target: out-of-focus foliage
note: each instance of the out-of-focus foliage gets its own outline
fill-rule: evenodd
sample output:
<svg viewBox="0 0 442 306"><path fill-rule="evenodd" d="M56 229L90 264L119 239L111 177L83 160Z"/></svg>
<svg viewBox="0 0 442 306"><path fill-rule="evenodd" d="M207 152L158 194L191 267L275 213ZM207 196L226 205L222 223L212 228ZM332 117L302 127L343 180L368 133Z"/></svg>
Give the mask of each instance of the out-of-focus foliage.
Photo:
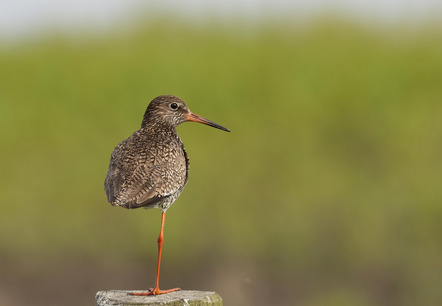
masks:
<svg viewBox="0 0 442 306"><path fill-rule="evenodd" d="M154 265L160 211L128 210L111 207L106 201L103 184L111 152L116 144L138 129L145 109L151 99L162 94L174 94L184 99L192 111L231 129L230 134L190 122L177 128L191 158L190 180L184 192L167 213L164 262L178 271L184 266L216 266L215 271L230 270L238 273L232 281L247 286L240 298L211 271L212 287L233 305L265 305L276 296L280 305L435 305L441 303L440 279L442 267L442 32L436 28L372 30L357 24L318 20L305 27L282 21L247 28L238 22L228 26L215 23L197 27L171 17L142 25L129 31L101 37L68 38L57 36L0 49L0 195L0 257L7 262L47 261L68 256L81 256L120 263L142 259ZM195 270L194 274L205 275L206 271Z"/></svg>

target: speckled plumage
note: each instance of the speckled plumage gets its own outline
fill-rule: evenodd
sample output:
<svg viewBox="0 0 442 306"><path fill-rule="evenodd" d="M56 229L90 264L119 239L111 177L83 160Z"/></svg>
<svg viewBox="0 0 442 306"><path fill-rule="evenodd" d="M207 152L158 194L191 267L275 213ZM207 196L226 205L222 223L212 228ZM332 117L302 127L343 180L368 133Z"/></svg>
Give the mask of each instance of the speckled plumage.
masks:
<svg viewBox="0 0 442 306"><path fill-rule="evenodd" d="M165 212L181 193L188 180L189 160L181 140L175 128L180 124L187 121L195 121L228 131L223 127L190 112L185 103L177 97L169 95L156 97L149 105L144 115L141 128L117 145L111 156L110 163L105 182L105 189L108 200L111 204L127 208L137 208L141 207L150 208L161 207ZM173 108L175 103L177 109Z"/></svg>

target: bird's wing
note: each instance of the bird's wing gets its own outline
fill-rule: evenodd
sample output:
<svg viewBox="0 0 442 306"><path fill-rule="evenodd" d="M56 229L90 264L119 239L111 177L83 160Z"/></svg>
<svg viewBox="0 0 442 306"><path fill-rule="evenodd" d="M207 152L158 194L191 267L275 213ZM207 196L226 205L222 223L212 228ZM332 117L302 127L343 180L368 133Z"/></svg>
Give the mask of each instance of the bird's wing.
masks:
<svg viewBox="0 0 442 306"><path fill-rule="evenodd" d="M122 164L122 163L118 157L122 151L122 147L121 142L114 150L111 155L109 167L106 177L105 182L105 190L108 200L108 202L114 205L117 197L120 192L122 186L124 181L125 169Z"/></svg>
<svg viewBox="0 0 442 306"><path fill-rule="evenodd" d="M177 178L179 179L180 175L173 170L171 170L168 164L162 164L154 166L144 164L137 167L130 178L125 181L130 183L123 185L116 199L117 205L129 208L135 208L147 206L153 206L162 200L172 195L180 189L181 185Z"/></svg>
<svg viewBox="0 0 442 306"><path fill-rule="evenodd" d="M149 158L148 154L131 154L130 152L137 149L137 131L132 136L124 140L116 146L111 155L109 167L105 181L105 189L108 200L112 205L116 205L123 206L128 205L132 202L136 203L136 194L143 190L149 191L150 189L154 190L151 183L142 178L148 178L148 171L145 170L146 159Z"/></svg>

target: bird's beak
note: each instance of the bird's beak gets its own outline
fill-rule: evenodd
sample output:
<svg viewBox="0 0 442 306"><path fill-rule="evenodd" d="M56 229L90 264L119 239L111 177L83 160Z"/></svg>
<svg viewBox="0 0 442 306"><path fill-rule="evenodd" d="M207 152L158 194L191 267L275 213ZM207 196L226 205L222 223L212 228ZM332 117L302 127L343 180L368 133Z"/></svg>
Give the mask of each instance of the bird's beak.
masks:
<svg viewBox="0 0 442 306"><path fill-rule="evenodd" d="M187 117L187 121L202 123L206 125L211 126L224 131L229 132L231 131L228 129L205 118L195 114L189 111L190 112L185 115Z"/></svg>

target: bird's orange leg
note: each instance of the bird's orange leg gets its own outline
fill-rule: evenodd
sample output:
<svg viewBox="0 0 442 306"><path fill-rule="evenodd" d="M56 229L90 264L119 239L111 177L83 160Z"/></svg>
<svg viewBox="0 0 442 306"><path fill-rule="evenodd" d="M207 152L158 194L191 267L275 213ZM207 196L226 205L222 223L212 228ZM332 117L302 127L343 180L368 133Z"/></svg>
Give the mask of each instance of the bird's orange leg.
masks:
<svg viewBox="0 0 442 306"><path fill-rule="evenodd" d="M158 243L158 254L157 271L155 287L154 288L149 290L149 292L132 292L131 295L143 296L164 294L175 291L180 290L180 288L175 288L167 290L160 290L159 287L159 278L160 270L161 256L163 243L165 215L165 212L162 212L162 216L160 233L157 241Z"/></svg>

